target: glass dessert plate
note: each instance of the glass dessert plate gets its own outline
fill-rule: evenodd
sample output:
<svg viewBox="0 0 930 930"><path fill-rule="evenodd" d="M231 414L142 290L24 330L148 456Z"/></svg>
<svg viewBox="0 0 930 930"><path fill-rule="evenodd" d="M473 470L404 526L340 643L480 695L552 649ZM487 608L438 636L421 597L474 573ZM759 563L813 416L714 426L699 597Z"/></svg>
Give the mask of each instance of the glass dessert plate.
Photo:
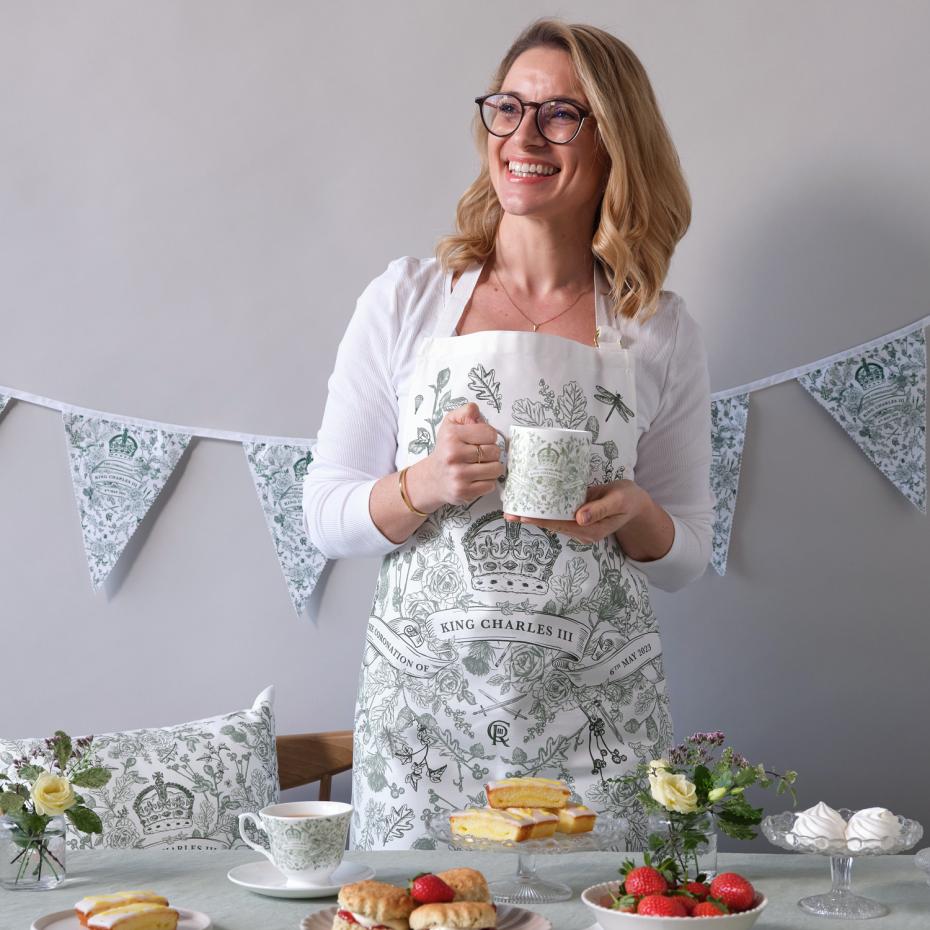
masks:
<svg viewBox="0 0 930 930"><path fill-rule="evenodd" d="M448 819L436 819L427 830L433 838L456 849L473 851L518 854L517 871L513 877L490 883L489 888L495 901L510 904L535 904L569 900L573 895L572 889L564 883L540 877L536 871L536 856L554 854L617 849L627 834L629 825L625 819L599 815L592 832L573 834L557 833L548 838L518 842L510 840L500 841L452 833Z"/></svg>
<svg viewBox="0 0 930 930"><path fill-rule="evenodd" d="M850 888L852 860L859 857L898 854L914 846L923 834L923 828L918 822L898 816L899 834L872 840L839 840L821 836L808 837L794 834L793 829L797 814L792 811L764 818L761 825L764 835L775 845L794 852L818 854L831 857L832 888L828 893L802 898L797 903L804 910L818 916L848 919L864 919L888 915L889 910L885 905L853 893ZM839 812L847 822L856 811L839 808Z"/></svg>

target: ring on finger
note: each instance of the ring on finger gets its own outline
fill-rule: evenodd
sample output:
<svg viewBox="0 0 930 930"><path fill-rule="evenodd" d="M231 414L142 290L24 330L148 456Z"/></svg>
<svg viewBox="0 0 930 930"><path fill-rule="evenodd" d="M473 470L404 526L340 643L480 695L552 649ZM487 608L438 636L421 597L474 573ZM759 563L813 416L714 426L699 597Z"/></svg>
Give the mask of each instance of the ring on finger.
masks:
<svg viewBox="0 0 930 930"><path fill-rule="evenodd" d="M477 455L476 460L476 464L480 464L484 462L483 461L482 448L480 444L476 444L476 449Z"/></svg>

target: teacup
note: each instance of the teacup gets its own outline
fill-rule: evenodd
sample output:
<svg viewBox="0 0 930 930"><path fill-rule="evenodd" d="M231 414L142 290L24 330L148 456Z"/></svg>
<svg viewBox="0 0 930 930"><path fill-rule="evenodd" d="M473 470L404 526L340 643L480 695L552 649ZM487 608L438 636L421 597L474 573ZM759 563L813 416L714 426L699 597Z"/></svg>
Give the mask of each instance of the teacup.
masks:
<svg viewBox="0 0 930 930"><path fill-rule="evenodd" d="M502 509L505 513L541 519L572 520L577 510L586 500L590 469L591 433L585 430L511 426L506 480L502 493Z"/></svg>
<svg viewBox="0 0 930 930"><path fill-rule="evenodd" d="M352 810L351 805L339 802L319 801L278 803L265 807L258 814L246 813L239 815L240 834L244 842L264 855L285 877L289 885L323 885L328 881L343 859ZM250 840L245 831L245 824L249 821L268 837L270 851Z"/></svg>

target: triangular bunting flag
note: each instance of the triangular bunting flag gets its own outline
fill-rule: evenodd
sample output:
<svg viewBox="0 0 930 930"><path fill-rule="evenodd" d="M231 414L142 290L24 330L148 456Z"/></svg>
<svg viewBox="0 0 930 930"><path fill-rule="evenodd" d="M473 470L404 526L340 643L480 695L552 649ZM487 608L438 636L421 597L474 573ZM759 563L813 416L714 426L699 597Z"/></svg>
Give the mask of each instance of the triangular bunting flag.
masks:
<svg viewBox="0 0 930 930"><path fill-rule="evenodd" d="M311 445L247 443L243 445L258 495L295 610L298 614L302 612L325 566L326 559L310 542L304 527L302 504L303 480L312 459Z"/></svg>
<svg viewBox="0 0 930 930"><path fill-rule="evenodd" d="M798 378L799 383L830 413L878 469L922 512L926 513L926 349L923 331L919 330L862 353L846 358Z"/></svg>
<svg viewBox="0 0 930 930"><path fill-rule="evenodd" d="M716 499L711 563L719 575L725 575L729 545L738 491L742 455L748 421L749 393L712 401L711 405L712 423L712 439L711 487Z"/></svg>
<svg viewBox="0 0 930 930"><path fill-rule="evenodd" d="M64 412L63 419L67 437L72 479L81 521L85 550L93 587L99 589L122 553L127 543L166 483L190 441L190 436Z"/></svg>
<svg viewBox="0 0 930 930"><path fill-rule="evenodd" d="M2 414L9 401L11 398L6 395L0 394L0 414Z"/></svg>

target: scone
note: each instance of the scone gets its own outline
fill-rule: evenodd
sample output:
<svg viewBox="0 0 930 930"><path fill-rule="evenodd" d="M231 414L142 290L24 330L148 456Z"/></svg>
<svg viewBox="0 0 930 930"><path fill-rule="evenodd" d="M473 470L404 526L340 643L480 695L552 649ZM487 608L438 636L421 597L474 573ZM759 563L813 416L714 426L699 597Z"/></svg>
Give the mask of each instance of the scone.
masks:
<svg viewBox="0 0 930 930"><path fill-rule="evenodd" d="M104 910L86 921L88 930L176 930L179 917L178 912L173 908L158 904L143 902L138 902Z"/></svg>
<svg viewBox="0 0 930 930"><path fill-rule="evenodd" d="M485 877L480 871L474 869L462 867L436 873L455 893L454 901L473 901L490 903L491 897Z"/></svg>
<svg viewBox="0 0 930 930"><path fill-rule="evenodd" d="M465 835L494 840L522 842L529 839L537 822L531 817L515 814L505 810L497 810L487 807L485 808L472 808L450 814L450 826L452 834Z"/></svg>
<svg viewBox="0 0 930 930"><path fill-rule="evenodd" d="M597 815L595 811L583 805L573 805L551 812L558 816L559 822L556 830L561 833L573 834L589 832L593 829Z"/></svg>
<svg viewBox="0 0 930 930"><path fill-rule="evenodd" d="M414 910L410 917L410 930L474 930L495 930L497 922L496 909L492 903L469 901L423 905Z"/></svg>
<svg viewBox="0 0 930 930"><path fill-rule="evenodd" d="M489 807L503 809L515 807L526 807L555 809L567 806L570 791L566 784L560 780L534 777L519 777L488 782L485 787Z"/></svg>
<svg viewBox="0 0 930 930"><path fill-rule="evenodd" d="M359 925L370 930L409 930L408 918L416 905L407 890L384 882L367 880L343 886L338 894L338 909L333 921L333 930L359 930Z"/></svg>
<svg viewBox="0 0 930 930"><path fill-rule="evenodd" d="M106 910L134 903L146 903L168 905L168 899L149 890L130 890L85 897L76 903L74 907L75 913L81 925L86 927L88 919Z"/></svg>
<svg viewBox="0 0 930 930"><path fill-rule="evenodd" d="M507 812L515 815L528 817L533 820L533 827L529 835L529 839L538 839L552 836L557 830L560 820L557 812L552 812L546 809L526 807L507 808Z"/></svg>

